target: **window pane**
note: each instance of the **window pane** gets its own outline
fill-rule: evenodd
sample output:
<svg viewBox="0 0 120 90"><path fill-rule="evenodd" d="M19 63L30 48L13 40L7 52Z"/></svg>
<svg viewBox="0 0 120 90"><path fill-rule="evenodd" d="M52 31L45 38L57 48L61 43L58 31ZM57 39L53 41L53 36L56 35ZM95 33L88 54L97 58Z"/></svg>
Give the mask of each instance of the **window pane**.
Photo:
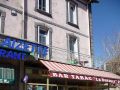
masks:
<svg viewBox="0 0 120 90"><path fill-rule="evenodd" d="M51 86L50 85L49 90L57 90L57 87L55 86Z"/></svg>
<svg viewBox="0 0 120 90"><path fill-rule="evenodd" d="M39 39L39 43L44 44L42 45L46 45L46 31L40 30Z"/></svg>
<svg viewBox="0 0 120 90"><path fill-rule="evenodd" d="M70 37L69 41L70 49L71 52L74 52L74 46L76 39L74 37Z"/></svg>
<svg viewBox="0 0 120 90"><path fill-rule="evenodd" d="M14 80L14 69L6 68L0 68L0 83L12 83ZM12 69L12 73L11 71Z"/></svg>
<svg viewBox="0 0 120 90"><path fill-rule="evenodd" d="M0 68L0 83L3 83L3 68Z"/></svg>
<svg viewBox="0 0 120 90"><path fill-rule="evenodd" d="M11 79L14 80L14 69L11 69Z"/></svg>
<svg viewBox="0 0 120 90"><path fill-rule="evenodd" d="M77 90L77 87L69 87L68 90Z"/></svg>
<svg viewBox="0 0 120 90"><path fill-rule="evenodd" d="M73 22L75 9L75 5L71 3L70 4L70 22L74 23Z"/></svg>
<svg viewBox="0 0 120 90"><path fill-rule="evenodd" d="M46 9L46 0L39 0L39 9L43 10L44 12Z"/></svg>
<svg viewBox="0 0 120 90"><path fill-rule="evenodd" d="M27 85L27 90L47 90L46 87L47 86L37 85Z"/></svg>
<svg viewBox="0 0 120 90"><path fill-rule="evenodd" d="M69 1L68 4L68 21L74 24L77 24L77 8L76 10L77 6L77 5L71 1Z"/></svg>
<svg viewBox="0 0 120 90"><path fill-rule="evenodd" d="M46 11L46 0L43 0L43 9L42 10Z"/></svg>
<svg viewBox="0 0 120 90"><path fill-rule="evenodd" d="M58 86L58 90L65 90L63 86Z"/></svg>
<svg viewBox="0 0 120 90"><path fill-rule="evenodd" d="M0 68L0 79L4 78L2 76L2 70L4 69Z"/></svg>

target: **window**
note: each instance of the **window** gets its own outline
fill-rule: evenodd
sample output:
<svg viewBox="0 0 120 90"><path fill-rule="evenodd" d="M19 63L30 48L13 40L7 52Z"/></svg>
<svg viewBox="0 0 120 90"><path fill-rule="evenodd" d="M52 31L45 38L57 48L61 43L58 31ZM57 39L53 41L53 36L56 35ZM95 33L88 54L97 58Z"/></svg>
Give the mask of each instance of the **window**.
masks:
<svg viewBox="0 0 120 90"><path fill-rule="evenodd" d="M67 12L68 16L67 14L68 18L67 16L68 20L68 23L73 25L77 25L77 4L73 2L69 1L67 2L67 6L68 10L67 8L68 12L67 10L68 14Z"/></svg>
<svg viewBox="0 0 120 90"><path fill-rule="evenodd" d="M0 10L0 33L4 33L4 30L5 18L6 15L5 12L4 12Z"/></svg>
<svg viewBox="0 0 120 90"><path fill-rule="evenodd" d="M49 47L48 50L47 56L43 59L51 59L52 54L52 50L51 49L53 48L49 48L52 46L52 29L47 27L44 25L36 25L36 40L38 43ZM39 58L43 58L43 56L39 55L38 56Z"/></svg>
<svg viewBox="0 0 120 90"><path fill-rule="evenodd" d="M50 0L37 0L37 10L40 11L48 13L50 13Z"/></svg>
<svg viewBox="0 0 120 90"><path fill-rule="evenodd" d="M49 46L49 33L48 28L47 28L43 26L38 26L38 43L40 43L40 44Z"/></svg>
<svg viewBox="0 0 120 90"><path fill-rule="evenodd" d="M47 89L46 85L32 85L28 84L27 86L27 90L47 90Z"/></svg>
<svg viewBox="0 0 120 90"><path fill-rule="evenodd" d="M0 83L13 83L15 79L14 76L14 69L10 68L6 68L0 67Z"/></svg>
<svg viewBox="0 0 120 90"><path fill-rule="evenodd" d="M77 90L77 87L69 87L68 90Z"/></svg>
<svg viewBox="0 0 120 90"><path fill-rule="evenodd" d="M78 38L74 36L70 35L68 37L68 52L69 50L68 55L69 63L72 64L77 64L78 62L79 57L78 50L79 52L78 47Z"/></svg>

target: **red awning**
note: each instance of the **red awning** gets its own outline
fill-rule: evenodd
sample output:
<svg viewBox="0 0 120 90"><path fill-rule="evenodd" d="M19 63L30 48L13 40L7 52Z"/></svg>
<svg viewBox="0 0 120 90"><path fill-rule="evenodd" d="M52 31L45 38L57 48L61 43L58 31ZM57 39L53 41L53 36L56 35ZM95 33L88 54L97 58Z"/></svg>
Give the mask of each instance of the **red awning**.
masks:
<svg viewBox="0 0 120 90"><path fill-rule="evenodd" d="M85 80L89 80L101 82L108 82L116 84L120 83L120 76L117 75L110 72L105 71L91 68L84 67L75 65L73 65L62 63L51 61L44 60L40 60L41 63L48 69L50 73L50 77L56 77L63 78L74 79Z"/></svg>

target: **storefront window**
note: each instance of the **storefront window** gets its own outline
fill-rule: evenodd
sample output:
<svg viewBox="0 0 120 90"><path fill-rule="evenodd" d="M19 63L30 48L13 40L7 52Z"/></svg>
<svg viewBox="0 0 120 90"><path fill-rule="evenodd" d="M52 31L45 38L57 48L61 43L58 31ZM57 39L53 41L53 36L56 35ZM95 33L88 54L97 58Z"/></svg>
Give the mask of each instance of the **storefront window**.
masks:
<svg viewBox="0 0 120 90"><path fill-rule="evenodd" d="M50 85L49 90L65 90L64 87L65 86L51 86Z"/></svg>
<svg viewBox="0 0 120 90"><path fill-rule="evenodd" d="M49 90L57 90L57 86L51 86L50 85Z"/></svg>
<svg viewBox="0 0 120 90"><path fill-rule="evenodd" d="M65 90L64 86L58 86L58 90Z"/></svg>
<svg viewBox="0 0 120 90"><path fill-rule="evenodd" d="M68 90L77 90L77 87L69 87Z"/></svg>
<svg viewBox="0 0 120 90"><path fill-rule="evenodd" d="M9 84L13 83L15 78L14 77L14 69L10 68L6 68L0 67L0 83L8 83Z"/></svg>
<svg viewBox="0 0 120 90"><path fill-rule="evenodd" d="M47 90L46 87L46 85L27 85L27 90Z"/></svg>

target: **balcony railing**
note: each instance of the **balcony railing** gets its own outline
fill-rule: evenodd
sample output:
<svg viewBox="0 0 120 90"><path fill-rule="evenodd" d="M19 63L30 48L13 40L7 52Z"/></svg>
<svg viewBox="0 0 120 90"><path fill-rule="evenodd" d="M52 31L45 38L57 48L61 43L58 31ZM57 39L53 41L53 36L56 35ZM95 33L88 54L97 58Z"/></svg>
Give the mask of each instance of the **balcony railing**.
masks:
<svg viewBox="0 0 120 90"><path fill-rule="evenodd" d="M35 58L37 61L39 57L40 58L48 60L52 60L65 63L79 65L83 65L83 66L91 61L91 59L90 55L87 55L88 51L87 53L86 49L81 49L82 52L84 52L84 55L83 53L73 52L69 51L69 50L53 46L51 47L50 45L47 50L48 51L46 57L41 56L41 54L42 53L43 54L44 50L40 51L41 52L41 53L37 54L39 53L36 53L39 51L36 52L34 48L34 52L30 53L31 56L35 57ZM10 36L0 35L0 38L1 42L7 37L8 37ZM37 45L39 46L42 45L34 42L31 42L26 40L22 40L27 43L32 43ZM9 37L20 41L21 41L21 40L21 39L16 38L12 37ZM48 46L43 46L46 47ZM31 52L31 47L30 50Z"/></svg>
<svg viewBox="0 0 120 90"><path fill-rule="evenodd" d="M84 65L87 64L91 61L91 59L90 55L80 53L76 52L70 52L69 50L57 47L51 46L53 47L49 47L49 48L48 52L49 50L48 54L45 59L50 60L54 60L60 62L71 64L80 65L86 66Z"/></svg>

